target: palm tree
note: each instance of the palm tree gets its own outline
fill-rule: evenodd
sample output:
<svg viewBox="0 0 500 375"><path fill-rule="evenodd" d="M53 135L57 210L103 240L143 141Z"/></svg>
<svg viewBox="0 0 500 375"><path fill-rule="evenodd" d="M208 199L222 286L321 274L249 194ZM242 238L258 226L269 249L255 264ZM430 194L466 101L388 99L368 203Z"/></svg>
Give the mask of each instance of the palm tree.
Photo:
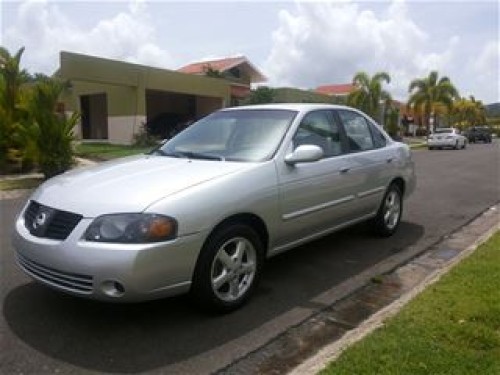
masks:
<svg viewBox="0 0 500 375"><path fill-rule="evenodd" d="M22 130L24 123L28 117L27 113L20 108L20 104L22 100L22 85L27 82L28 76L27 72L19 67L24 48L21 48L12 56L6 48L0 46L0 152L0 169L3 169L7 164L16 163L21 163L23 159L26 159L25 150L27 149L20 134Z"/></svg>
<svg viewBox="0 0 500 375"><path fill-rule="evenodd" d="M409 89L410 97L408 103L409 106L413 106L415 112L422 114L427 131L428 133L432 116L434 126L436 123L436 117L439 112L441 112L443 107L450 111L453 104L453 100L458 97L458 92L447 76L438 79L438 72L432 70L428 77L416 79L410 82Z"/></svg>
<svg viewBox="0 0 500 375"><path fill-rule="evenodd" d="M469 99L463 98L458 99L453 103L453 107L451 113L451 117L454 123L458 126L462 128L466 127L475 126L486 123L485 108L481 101L476 101L473 95Z"/></svg>
<svg viewBox="0 0 500 375"><path fill-rule="evenodd" d="M354 91L349 94L347 101L348 105L352 106L359 109L374 118L380 118L380 107L381 103L386 103L385 108L391 100L390 94L382 88L384 81L390 84L390 77L388 73L384 72L378 72L372 78L366 72L358 72L354 77L352 83L356 87Z"/></svg>
<svg viewBox="0 0 500 375"><path fill-rule="evenodd" d="M25 47L20 48L15 55L12 56L6 48L0 46L0 73L1 79L0 94L1 106L9 115L13 115L16 106L18 102L21 85L27 81L28 75L26 71L20 69L20 61Z"/></svg>
<svg viewBox="0 0 500 375"><path fill-rule="evenodd" d="M471 103L472 104L474 109L473 110L474 116L472 125L474 126L487 123L486 122L486 110L481 100L477 101L474 96L471 95L469 98Z"/></svg>

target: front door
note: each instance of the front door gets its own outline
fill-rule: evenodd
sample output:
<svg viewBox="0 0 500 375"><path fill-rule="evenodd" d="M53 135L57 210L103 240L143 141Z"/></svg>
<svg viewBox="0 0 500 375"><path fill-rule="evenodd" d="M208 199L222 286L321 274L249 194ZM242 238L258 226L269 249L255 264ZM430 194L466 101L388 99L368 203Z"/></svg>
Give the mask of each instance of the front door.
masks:
<svg viewBox="0 0 500 375"><path fill-rule="evenodd" d="M330 110L317 110L309 113L304 117L288 149L292 150L301 145L315 145L323 148L324 156L320 161L288 165L284 161L278 162L278 176L279 180L282 229L276 242L277 248L286 247L297 242L325 231L351 219L350 213L350 207L355 198L352 186L356 183L349 172L352 167L349 157L345 152L346 145L342 140L342 132Z"/></svg>
<svg viewBox="0 0 500 375"><path fill-rule="evenodd" d="M108 139L108 124L107 101L107 95L103 93L102 94L82 95L80 98L81 120L82 126L82 139Z"/></svg>

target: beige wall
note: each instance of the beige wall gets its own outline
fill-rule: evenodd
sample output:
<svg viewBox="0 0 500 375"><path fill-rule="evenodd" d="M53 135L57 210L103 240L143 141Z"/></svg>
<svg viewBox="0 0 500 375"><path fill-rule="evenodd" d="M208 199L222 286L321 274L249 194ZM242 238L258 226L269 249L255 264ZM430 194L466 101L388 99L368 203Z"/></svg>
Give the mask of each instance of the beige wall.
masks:
<svg viewBox="0 0 500 375"><path fill-rule="evenodd" d="M72 111L80 111L80 97L83 95L91 95L101 93L105 93L107 97L107 111L109 116L145 114L145 106L138 103L138 99L143 93L137 87L133 87L116 85L82 81L76 80L71 80L71 89L64 95L63 99L66 109Z"/></svg>
<svg viewBox="0 0 500 375"><path fill-rule="evenodd" d="M208 97L202 97L198 96L200 97L196 97L196 118L200 118L216 110L224 107L224 103L222 99L218 98Z"/></svg>
<svg viewBox="0 0 500 375"><path fill-rule="evenodd" d="M146 116L109 116L108 119L108 129L109 141L110 143L125 144L131 144L133 140L133 135L141 131L142 124L146 122Z"/></svg>
<svg viewBox="0 0 500 375"><path fill-rule="evenodd" d="M226 105L230 99L230 87L227 81L220 79L186 74L173 71L82 55L65 52L61 52L61 63L60 68L56 75L70 83L70 88L63 94L62 99L65 105L65 110L70 112L81 111L80 96L102 93L106 94L107 100L108 130L108 138L110 142L127 143L132 142L132 134L138 131L141 121L145 121L150 111L146 106L146 90L155 90L179 94L185 94L196 98L196 116L200 117ZM175 113L189 113L192 108L184 108L190 106L186 96L175 95L168 99L170 108L176 108ZM154 107L153 112L159 113L164 112L160 107L166 104L164 97L147 104ZM81 125L76 133L81 135Z"/></svg>

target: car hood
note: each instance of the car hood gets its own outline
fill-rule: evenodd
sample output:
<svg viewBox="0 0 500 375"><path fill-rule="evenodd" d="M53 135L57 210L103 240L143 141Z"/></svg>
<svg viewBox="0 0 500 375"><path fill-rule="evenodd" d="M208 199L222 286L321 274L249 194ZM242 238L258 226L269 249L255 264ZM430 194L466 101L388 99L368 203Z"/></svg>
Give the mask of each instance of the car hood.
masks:
<svg viewBox="0 0 500 375"><path fill-rule="evenodd" d="M133 157L125 158L91 167L74 170L54 178L43 184L34 194L31 199L35 200L42 204L59 209L78 213L86 217L93 217L107 213L126 212L141 212L153 203L161 199L194 186L231 174L250 167L251 163L243 163L202 160L196 160L144 155Z"/></svg>

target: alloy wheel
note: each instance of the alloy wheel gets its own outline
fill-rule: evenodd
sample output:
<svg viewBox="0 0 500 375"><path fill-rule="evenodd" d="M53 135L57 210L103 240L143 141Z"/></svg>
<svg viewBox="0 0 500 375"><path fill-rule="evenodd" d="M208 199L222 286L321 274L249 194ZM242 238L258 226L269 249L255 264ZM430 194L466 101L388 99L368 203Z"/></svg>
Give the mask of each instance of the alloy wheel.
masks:
<svg viewBox="0 0 500 375"><path fill-rule="evenodd" d="M401 198L397 191L391 190L387 195L385 199L384 206L384 212L383 216L386 227L390 230L394 229L397 225L399 221L401 213Z"/></svg>
<svg viewBox="0 0 500 375"><path fill-rule="evenodd" d="M228 240L219 248L213 260L211 270L211 284L213 291L218 298L225 302L232 302L244 296L252 285L256 272L257 255L256 250L250 241L243 237L236 237Z"/></svg>

